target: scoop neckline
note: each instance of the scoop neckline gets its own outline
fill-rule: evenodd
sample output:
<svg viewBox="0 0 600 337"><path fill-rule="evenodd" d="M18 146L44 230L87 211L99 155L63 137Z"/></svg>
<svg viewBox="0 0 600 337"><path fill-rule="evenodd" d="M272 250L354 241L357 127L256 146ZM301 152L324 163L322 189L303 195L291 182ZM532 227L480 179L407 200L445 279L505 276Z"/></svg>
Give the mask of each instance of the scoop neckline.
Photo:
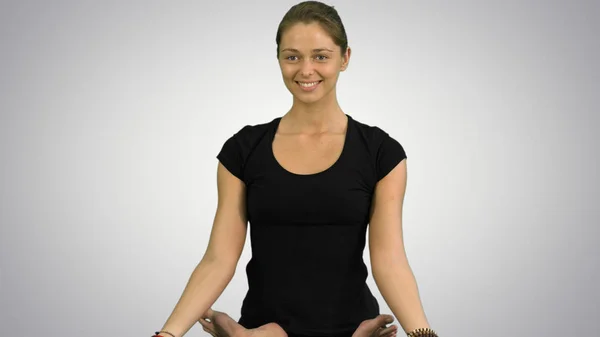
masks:
<svg viewBox="0 0 600 337"><path fill-rule="evenodd" d="M271 130L269 142L269 150L270 156L272 160L279 169L289 175L299 177L313 177L322 175L327 173L333 170L341 161L345 155L347 151L349 137L351 130L351 125L352 117L346 113L345 115L347 118L347 124L345 133L344 138L344 143L340 154L336 160L328 167L321 171L313 173L307 174L301 174L289 171L281 165L275 156L273 149L273 145L274 139L280 123L282 117L279 117L274 120L274 124Z"/></svg>

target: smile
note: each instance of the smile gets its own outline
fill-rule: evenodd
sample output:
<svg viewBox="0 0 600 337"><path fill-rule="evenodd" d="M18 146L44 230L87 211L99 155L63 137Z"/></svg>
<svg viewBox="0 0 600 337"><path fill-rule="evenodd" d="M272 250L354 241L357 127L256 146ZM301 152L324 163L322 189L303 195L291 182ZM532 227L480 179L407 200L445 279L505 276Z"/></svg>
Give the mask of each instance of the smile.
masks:
<svg viewBox="0 0 600 337"><path fill-rule="evenodd" d="M308 82L297 82L299 81L295 82L304 90L307 91L311 91L315 89L322 81Z"/></svg>

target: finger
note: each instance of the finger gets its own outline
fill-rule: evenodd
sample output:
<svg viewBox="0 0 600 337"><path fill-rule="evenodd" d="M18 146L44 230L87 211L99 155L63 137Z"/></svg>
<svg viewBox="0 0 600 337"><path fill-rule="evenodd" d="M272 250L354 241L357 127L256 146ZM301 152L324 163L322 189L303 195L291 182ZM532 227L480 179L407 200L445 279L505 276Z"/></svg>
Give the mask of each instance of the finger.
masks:
<svg viewBox="0 0 600 337"><path fill-rule="evenodd" d="M394 317L392 315L384 314L379 314L375 319L377 326L379 326L383 328L386 328L386 325L390 324L394 321Z"/></svg>
<svg viewBox="0 0 600 337"><path fill-rule="evenodd" d="M387 336L391 334L396 332L397 330L397 326L395 325L390 325L392 326L383 329L379 331L379 336L382 337Z"/></svg>
<svg viewBox="0 0 600 337"><path fill-rule="evenodd" d="M396 333L396 331L391 331L383 335L378 336L380 337L392 337L396 336L397 331Z"/></svg>
<svg viewBox="0 0 600 337"><path fill-rule="evenodd" d="M389 324L393 323L395 319L394 316L386 314L384 315L380 315L383 316L384 322L385 324Z"/></svg>
<svg viewBox="0 0 600 337"><path fill-rule="evenodd" d="M214 311L210 308L206 310L206 311L202 316L202 318L206 319L210 319L209 320L213 317L214 313Z"/></svg>
<svg viewBox="0 0 600 337"><path fill-rule="evenodd" d="M218 337L216 333L216 332L210 330L205 328L202 329L209 334L214 337Z"/></svg>
<svg viewBox="0 0 600 337"><path fill-rule="evenodd" d="M214 330L214 324L211 322L205 319L200 319L198 322L204 327L206 327L212 330Z"/></svg>
<svg viewBox="0 0 600 337"><path fill-rule="evenodd" d="M209 330L206 332L215 332L214 324L205 320L206 319L201 319L197 321L202 325L205 330Z"/></svg>
<svg viewBox="0 0 600 337"><path fill-rule="evenodd" d="M202 329L209 334L214 337L216 337L211 331L205 328Z"/></svg>

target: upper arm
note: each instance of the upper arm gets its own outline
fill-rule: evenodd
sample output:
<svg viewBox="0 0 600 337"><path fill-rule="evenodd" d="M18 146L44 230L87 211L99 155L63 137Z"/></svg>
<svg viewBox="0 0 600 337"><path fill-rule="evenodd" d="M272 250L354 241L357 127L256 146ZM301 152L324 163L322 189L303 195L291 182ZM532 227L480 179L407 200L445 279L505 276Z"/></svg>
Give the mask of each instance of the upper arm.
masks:
<svg viewBox="0 0 600 337"><path fill-rule="evenodd" d="M245 183L230 172L219 161L217 171L218 204L213 224L207 249L204 258L214 261L230 264L234 269L242 253L245 242L247 229L246 200Z"/></svg>
<svg viewBox="0 0 600 337"><path fill-rule="evenodd" d="M406 158L394 167L394 169L377 183L372 201L369 229L369 250L372 269L380 265L385 266L393 262L407 262L403 239L402 226L402 212L406 187L407 175Z"/></svg>

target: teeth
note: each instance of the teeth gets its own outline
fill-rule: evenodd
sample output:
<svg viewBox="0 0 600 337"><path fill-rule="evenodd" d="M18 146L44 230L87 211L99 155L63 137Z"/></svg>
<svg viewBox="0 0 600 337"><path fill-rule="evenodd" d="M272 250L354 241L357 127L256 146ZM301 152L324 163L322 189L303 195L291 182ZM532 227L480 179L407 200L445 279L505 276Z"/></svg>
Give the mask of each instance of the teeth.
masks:
<svg viewBox="0 0 600 337"><path fill-rule="evenodd" d="M307 83L305 83L299 82L300 85L304 87L311 87L319 83L318 80L317 82Z"/></svg>

